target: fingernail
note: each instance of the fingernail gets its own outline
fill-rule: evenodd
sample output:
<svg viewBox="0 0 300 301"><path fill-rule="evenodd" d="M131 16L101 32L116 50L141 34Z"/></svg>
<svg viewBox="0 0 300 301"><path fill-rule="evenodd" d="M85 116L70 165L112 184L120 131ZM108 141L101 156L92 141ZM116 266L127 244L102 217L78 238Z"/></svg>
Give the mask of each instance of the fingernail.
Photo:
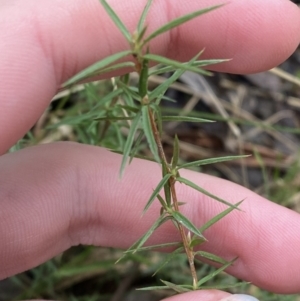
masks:
<svg viewBox="0 0 300 301"><path fill-rule="evenodd" d="M241 294L235 294L230 296L229 296L220 300L221 301L259 301L258 299L253 297L249 295Z"/></svg>

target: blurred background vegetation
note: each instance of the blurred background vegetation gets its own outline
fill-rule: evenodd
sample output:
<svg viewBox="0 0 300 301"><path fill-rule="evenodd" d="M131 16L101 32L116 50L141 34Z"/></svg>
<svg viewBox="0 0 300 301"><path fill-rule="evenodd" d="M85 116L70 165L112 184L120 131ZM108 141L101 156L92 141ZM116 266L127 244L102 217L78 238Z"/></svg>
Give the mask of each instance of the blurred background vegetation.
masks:
<svg viewBox="0 0 300 301"><path fill-rule="evenodd" d="M167 123L163 140L167 152L172 151L173 137L176 132L181 142L181 161L188 161L228 155L245 154L253 155L243 160L204 166L197 170L241 184L279 204L300 212L300 159L299 155L300 133L300 47L289 59L280 66L268 72L245 76L225 74L215 74L211 79L186 72L167 92L165 96L177 102L164 101L163 106L165 112L208 118L218 121L214 123L188 124ZM180 256L152 278L153 273L167 255L154 252L148 252L131 255L115 266L115 262L122 254L121 250L88 246L77 246L36 268L0 282L0 300L16 300L42 298L46 299L78 301L92 300L115 301L157 301L173 293L166 291L153 292L137 291L138 287L160 285L160 278L174 282L190 282L189 268L184 256ZM113 124L103 121L97 121L94 117L100 117L111 111L111 107L107 106L101 102L106 94L113 89L113 81L107 80L79 86L69 91L64 91L58 94L30 132L10 150L12 152L31 145L61 141L70 141L101 146L116 150L121 150L128 132L124 121ZM244 284L240 287L231 289L230 292L251 294L264 301L300 301L300 295L276 295L262 290L250 284ZM219 286L237 283L241 281L223 273L212 280L209 284ZM171 75L169 73L162 76L152 76L149 84L152 89ZM215 269L200 262L197 266L200 278ZM147 155L146 147L141 147L138 154ZM134 83L136 79L133 73L130 81Z"/></svg>

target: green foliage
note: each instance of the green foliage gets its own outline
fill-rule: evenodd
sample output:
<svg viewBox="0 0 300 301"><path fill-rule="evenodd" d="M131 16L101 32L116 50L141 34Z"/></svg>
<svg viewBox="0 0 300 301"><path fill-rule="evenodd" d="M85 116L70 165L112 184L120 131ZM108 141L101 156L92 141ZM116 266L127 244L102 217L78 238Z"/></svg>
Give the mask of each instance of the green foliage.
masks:
<svg viewBox="0 0 300 301"><path fill-rule="evenodd" d="M145 246L149 238L159 227L167 222L173 222L181 237L181 242L175 244L176 248L157 269L155 274L168 264L184 250L188 260L193 285L181 284L176 284L168 280L161 280L164 286L160 287L150 287L149 290L167 288L179 293L197 289L202 289L202 285L231 265L233 261L227 261L214 254L194 250L206 240L202 232L239 207L240 203L235 205L209 192L187 179L180 176L179 169L227 161L243 157L245 156L213 158L179 165L180 157L180 140L175 136L173 149L172 160L168 161L162 142L163 128L163 121L190 122L211 122L211 120L192 116L166 116L161 113L160 103L169 87L186 71L190 71L204 75L212 75L206 70L202 69L203 66L222 62L225 60L199 60L203 50L187 62L180 62L150 52L150 42L156 37L197 17L220 7L220 5L207 8L185 15L173 20L151 33L145 38L147 30L146 20L152 1L147 1L137 25L136 31L131 34L114 11L105 0L100 0L101 4L127 41L130 49L105 58L84 70L68 81L64 86L69 86L97 75L127 67L133 68L138 74L137 86L132 86L127 75L113 79L113 91L103 98L97 109L102 108L101 114L92 112L80 118L93 118L95 122L104 122L104 128L100 137L104 137L114 126L119 139L119 147L113 150L123 154L119 175L123 176L126 167L137 154L142 143L147 143L152 157L148 158L159 164L162 170L162 178L153 191L146 203L143 213L145 213L156 200L161 207L160 214L157 219L147 232L126 251L121 258L134 255L138 252L147 250L174 246L174 244L163 243L155 246ZM199 228L186 216L180 210L185 203L180 202L177 197L176 182L184 184L204 195L229 207ZM224 265L222 267L198 280L194 256ZM166 81L151 91L149 91L148 83L150 75L169 71L175 72ZM127 136L124 142L120 128L126 130ZM154 72L148 67L154 64L160 64ZM118 62L126 58L130 61ZM160 195L162 190L165 195Z"/></svg>

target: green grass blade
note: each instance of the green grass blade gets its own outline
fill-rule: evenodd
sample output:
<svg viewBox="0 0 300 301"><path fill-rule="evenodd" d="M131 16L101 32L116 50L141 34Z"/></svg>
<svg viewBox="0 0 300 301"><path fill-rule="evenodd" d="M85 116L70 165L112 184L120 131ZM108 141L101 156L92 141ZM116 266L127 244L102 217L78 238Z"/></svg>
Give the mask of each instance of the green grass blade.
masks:
<svg viewBox="0 0 300 301"><path fill-rule="evenodd" d="M137 26L137 30L138 34L142 33L142 31L143 31L146 18L149 11L149 9L153 1L154 0L148 0L145 6L140 18Z"/></svg>
<svg viewBox="0 0 300 301"><path fill-rule="evenodd" d="M131 152L132 147L136 132L138 128L140 123L141 115L142 114L138 113L132 122L128 135L126 142L124 146L123 155L120 171L120 177L122 177L128 160Z"/></svg>
<svg viewBox="0 0 300 301"><path fill-rule="evenodd" d="M169 288L177 292L178 293L184 293L192 290L192 288L190 288L190 289L185 286L186 287L180 286L182 285L177 285L167 281L161 280L161 282L162 282Z"/></svg>
<svg viewBox="0 0 300 301"><path fill-rule="evenodd" d="M209 123L216 122L214 121L195 117L183 116L163 116L162 119L164 121L168 121L185 122L205 122Z"/></svg>
<svg viewBox="0 0 300 301"><path fill-rule="evenodd" d="M221 198L218 197L214 195L202 188L190 181L184 178L180 177L179 177L175 179L177 181L191 187L192 188L206 195L211 198L216 200L232 208L237 209L239 208L226 201Z"/></svg>
<svg viewBox="0 0 300 301"><path fill-rule="evenodd" d="M171 176L171 174L166 174L163 178L159 183L155 189L147 202L147 203L143 211L143 215L146 212L153 202L159 193L160 191L166 183L167 183Z"/></svg>
<svg viewBox="0 0 300 301"><path fill-rule="evenodd" d="M157 162L160 162L160 157L159 159L158 151L154 136L152 129L150 118L149 114L150 114L149 110L150 110L149 106L143 106L142 109L142 123L144 132L151 151L154 157Z"/></svg>
<svg viewBox="0 0 300 301"><path fill-rule="evenodd" d="M123 35L130 44L131 41L131 35L130 33L124 24L117 15L114 11L108 4L105 0L100 0L100 1L104 8L115 24L119 29L122 33Z"/></svg>
<svg viewBox="0 0 300 301"><path fill-rule="evenodd" d="M231 261L227 263L220 268L215 271L204 277L199 281L198 280L197 286L199 287L203 284L210 280L216 276L227 268L234 263L235 260L236 262L236 258Z"/></svg>
<svg viewBox="0 0 300 301"><path fill-rule="evenodd" d="M184 215L177 211L174 211L171 213L173 217L177 222L181 224L191 232L195 234L199 237L205 240L206 240L205 238L195 225L187 218Z"/></svg>
<svg viewBox="0 0 300 301"><path fill-rule="evenodd" d="M148 43L151 40L159 35L164 33L174 28L199 16L209 12L218 8L222 6L223 5L215 5L217 6L213 6L200 10L185 15L175 19L164 25L152 33L145 39L144 43Z"/></svg>
<svg viewBox="0 0 300 301"><path fill-rule="evenodd" d="M179 158L179 151L180 149L179 144L179 140L177 135L175 135L173 149L172 166L172 170L174 170L177 166Z"/></svg>
<svg viewBox="0 0 300 301"><path fill-rule="evenodd" d="M217 222L227 215L232 211L238 207L243 201L241 201L235 204L235 205L228 208L217 215L211 219L202 226L201 226L199 230L202 232L203 232Z"/></svg>
<svg viewBox="0 0 300 301"><path fill-rule="evenodd" d="M212 158L200 160L188 163L183 164L177 167L179 168L177 169L186 168L200 166L209 164L213 164L223 162L239 159L248 157L251 155L241 155L237 156L229 156L216 158Z"/></svg>
<svg viewBox="0 0 300 301"><path fill-rule="evenodd" d="M212 73L202 69L189 65L173 60L157 55L153 54L146 54L142 57L145 59L148 59L149 61L153 61L160 64L169 65L175 68L175 69L179 69L185 71L190 71L196 73L205 75L209 76L213 74Z"/></svg>
<svg viewBox="0 0 300 301"><path fill-rule="evenodd" d="M201 256L201 257L217 263L223 264L223 265L228 263L229 262L220 257L211 253L203 251L198 251L193 255L197 255Z"/></svg>
<svg viewBox="0 0 300 301"><path fill-rule="evenodd" d="M122 58L127 56L132 53L132 52L128 50L126 51L120 52L107 57L102 60L99 61L80 72L63 84L63 88L74 84L88 78L96 72Z"/></svg>

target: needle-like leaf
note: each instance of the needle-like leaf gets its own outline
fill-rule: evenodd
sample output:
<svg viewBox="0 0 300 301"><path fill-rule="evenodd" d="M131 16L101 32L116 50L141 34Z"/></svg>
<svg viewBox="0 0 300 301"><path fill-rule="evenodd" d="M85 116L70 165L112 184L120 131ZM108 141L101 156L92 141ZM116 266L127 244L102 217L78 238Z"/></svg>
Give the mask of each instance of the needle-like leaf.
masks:
<svg viewBox="0 0 300 301"><path fill-rule="evenodd" d="M180 70L176 70L172 76L168 78L165 82L161 84L150 93L149 98L150 101L155 99L157 98L161 98L173 82L175 82L185 71L186 70L178 69ZM185 65L190 66L191 66L203 52L203 50L202 50ZM157 105L159 104L158 102Z"/></svg>
<svg viewBox="0 0 300 301"><path fill-rule="evenodd" d="M159 35L164 33L172 29L181 25L186 22L191 20L199 16L209 12L218 8L222 6L223 5L215 5L217 6L213 6L200 10L190 13L175 19L164 25L149 35L144 41L145 44L149 42L151 40Z"/></svg>
<svg viewBox="0 0 300 301"><path fill-rule="evenodd" d="M200 187L194 183L186 179L181 177L177 177L176 180L177 181L191 187L192 188L220 202L227 205L228 206L235 209L238 209L238 207L216 196L211 193Z"/></svg>
<svg viewBox="0 0 300 301"><path fill-rule="evenodd" d="M173 60L169 59L159 55L151 54L150 53L144 55L143 58L147 59L150 61L156 62L160 64L163 64L172 66L176 69L179 69L185 71L191 71L196 73L205 75L209 76L213 74L212 73L208 71L204 70L200 68L189 65Z"/></svg>
<svg viewBox="0 0 300 301"><path fill-rule="evenodd" d="M142 251L154 250L162 248L177 247L182 246L182 243L178 242L173 242L171 243L167 243L155 245L150 246L142 247L138 249L133 249L127 250L124 252L125 254L128 253L143 252Z"/></svg>
<svg viewBox="0 0 300 301"><path fill-rule="evenodd" d="M179 144L179 140L177 135L175 135L173 149L172 165L172 169L173 171L176 167L178 163L179 157L179 149L180 151Z"/></svg>
<svg viewBox="0 0 300 301"><path fill-rule="evenodd" d="M199 118L195 117L183 116L162 116L162 120L164 121L168 121L185 122L203 122L210 123L214 122L214 121L206 119Z"/></svg>
<svg viewBox="0 0 300 301"><path fill-rule="evenodd" d="M178 285L175 284L167 281L161 280L161 282L162 282L169 288L177 292L178 293L184 293L192 290L192 288L187 288L186 286Z"/></svg>
<svg viewBox="0 0 300 301"><path fill-rule="evenodd" d="M124 24L117 15L114 11L108 4L105 0L100 0L100 1L104 8L115 24L117 26L124 36L129 43L131 42L131 35L130 33Z"/></svg>
<svg viewBox="0 0 300 301"><path fill-rule="evenodd" d="M228 208L217 215L215 216L207 222L202 226L199 228L200 232L204 232L205 230L209 228L214 224L230 213L232 211L235 209L239 208L237 207L244 201L241 201L235 204L235 205Z"/></svg>
<svg viewBox="0 0 300 301"><path fill-rule="evenodd" d="M199 281L198 280L197 286L200 287L200 286L216 276L217 275L223 271L231 265L236 261L236 258L231 261L227 263L220 268L215 271L204 277Z"/></svg>
<svg viewBox="0 0 300 301"><path fill-rule="evenodd" d="M148 0L145 6L140 18L137 26L137 30L138 34L141 34L144 28L146 18L151 5L153 1L154 0Z"/></svg>
<svg viewBox="0 0 300 301"><path fill-rule="evenodd" d="M193 167L205 165L209 164L213 164L223 162L239 159L249 157L249 155L242 155L238 156L230 156L205 159L192 162L183 164L179 166L178 165L178 169Z"/></svg>
<svg viewBox="0 0 300 301"><path fill-rule="evenodd" d="M141 115L142 114L138 113L133 120L130 128L126 142L124 146L123 155L120 171L120 177L122 177L129 157L131 152L132 147L136 132L139 126Z"/></svg>
<svg viewBox="0 0 300 301"><path fill-rule="evenodd" d="M146 212L153 202L159 193L162 188L167 182L170 179L171 175L172 174L166 174L163 178L159 183L153 192L148 201L143 211L143 215Z"/></svg>
<svg viewBox="0 0 300 301"><path fill-rule="evenodd" d="M206 240L205 238L195 225L186 217L184 215L177 211L174 211L171 213L173 217L177 222L181 224L191 232L195 234L201 238L205 240Z"/></svg>
<svg viewBox="0 0 300 301"><path fill-rule="evenodd" d="M122 58L127 56L132 53L132 52L128 50L126 51L120 52L107 57L102 60L99 61L80 72L63 84L63 88L69 86L86 79L93 75L93 74L97 72L118 60Z"/></svg>
<svg viewBox="0 0 300 301"><path fill-rule="evenodd" d="M196 67L202 67L211 65L216 64L222 63L230 60L228 59L213 59L209 60L198 60L194 62L191 66ZM175 70L175 68L171 66L162 66L164 67L159 67L159 68L150 72L149 76L162 74L164 73L171 72ZM187 65L190 62L186 62L182 63Z"/></svg>
<svg viewBox="0 0 300 301"><path fill-rule="evenodd" d="M198 251L193 255L199 255L201 257L217 263L223 264L227 264L229 262L220 257L211 253L203 251Z"/></svg>
<svg viewBox="0 0 300 301"><path fill-rule="evenodd" d="M166 222L172 218L169 216L167 216L161 215L151 227L143 236L130 247L127 251L129 251L135 249L136 249L137 252L144 244L156 229Z"/></svg>
<svg viewBox="0 0 300 301"><path fill-rule="evenodd" d="M174 259L174 257L184 251L184 247L180 247L178 248L169 254L168 255L164 260L162 263L157 269L152 276L154 276L163 268L172 260Z"/></svg>
<svg viewBox="0 0 300 301"><path fill-rule="evenodd" d="M150 110L149 106L146 105L142 107L142 121L143 129L149 145L151 151L154 156L154 157L157 162L160 162L160 159L158 153L157 147L154 136L153 131L151 124L150 117L151 112L148 111Z"/></svg>

